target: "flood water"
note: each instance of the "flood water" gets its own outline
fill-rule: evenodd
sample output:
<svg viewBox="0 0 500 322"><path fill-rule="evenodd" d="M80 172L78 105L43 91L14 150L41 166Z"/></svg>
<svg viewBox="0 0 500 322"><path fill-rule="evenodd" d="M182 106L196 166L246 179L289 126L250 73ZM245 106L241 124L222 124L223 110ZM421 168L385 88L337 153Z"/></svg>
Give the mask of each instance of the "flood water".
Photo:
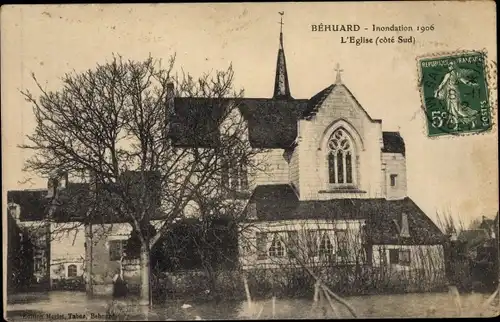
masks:
<svg viewBox="0 0 500 322"><path fill-rule="evenodd" d="M160 320L173 319L188 320L197 318L206 319L263 319L278 318L286 319L321 318L351 318L349 311L338 302L335 308L337 312L333 312L329 304L325 302L323 307L313 308L313 301L305 299L276 299L273 306L272 299L253 301L250 307L247 301L227 301L217 304L208 302L202 303L190 303L186 301L171 301L163 305L157 305L146 312L134 305L132 300L114 302L107 298L97 298L89 299L84 292L51 292L47 293L37 293L17 294L9 297L9 302L7 306L7 319L11 321L20 320L31 320L35 321L46 320L69 320L69 314L73 314L72 321L91 319L96 320L108 320L137 319ZM422 293L417 294L377 295L348 297L344 298L355 310L358 317L369 318L455 317L460 316L464 317L495 316L499 314L499 303L498 296L489 307L481 307L491 294L462 294L459 299L460 304L448 293ZM108 312L119 312L122 316L111 315L104 316Z"/></svg>

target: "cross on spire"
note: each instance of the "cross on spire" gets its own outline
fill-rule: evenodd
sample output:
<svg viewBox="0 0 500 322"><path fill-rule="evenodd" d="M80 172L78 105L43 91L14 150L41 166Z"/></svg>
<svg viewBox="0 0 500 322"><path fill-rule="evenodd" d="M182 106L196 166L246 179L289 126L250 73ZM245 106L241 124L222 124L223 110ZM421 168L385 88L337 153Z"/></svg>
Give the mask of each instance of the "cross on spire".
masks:
<svg viewBox="0 0 500 322"><path fill-rule="evenodd" d="M337 72L336 75L336 83L339 84L342 82L341 79L341 72L345 71L342 69L340 69L340 66L338 62L336 65L335 71Z"/></svg>
<svg viewBox="0 0 500 322"><path fill-rule="evenodd" d="M284 24L283 21L283 19L284 11L282 11L277 13L281 14L280 15L280 22L278 22L280 25L280 33L282 33L282 29Z"/></svg>

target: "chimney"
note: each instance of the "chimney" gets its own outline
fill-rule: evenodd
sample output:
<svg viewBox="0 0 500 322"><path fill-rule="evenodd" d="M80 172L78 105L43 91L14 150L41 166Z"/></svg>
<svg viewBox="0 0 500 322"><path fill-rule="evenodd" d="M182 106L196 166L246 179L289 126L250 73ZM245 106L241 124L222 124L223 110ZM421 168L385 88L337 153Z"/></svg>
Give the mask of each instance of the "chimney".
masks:
<svg viewBox="0 0 500 322"><path fill-rule="evenodd" d="M20 206L17 204L12 202L8 204L8 211L11 216L18 222L20 221Z"/></svg>
<svg viewBox="0 0 500 322"><path fill-rule="evenodd" d="M58 179L58 187L57 185L58 190L63 190L67 188L68 182L68 173L65 171L61 171L63 172L59 172Z"/></svg>
<svg viewBox="0 0 500 322"><path fill-rule="evenodd" d="M48 178L47 189L47 193L46 198L49 199L54 198L56 194L57 184L57 179L53 176L52 175Z"/></svg>
<svg viewBox="0 0 500 322"><path fill-rule="evenodd" d="M402 219L400 236L403 237L410 237L408 219L408 217L406 213L402 213Z"/></svg>
<svg viewBox="0 0 500 322"><path fill-rule="evenodd" d="M168 116L173 115L175 114L174 105L175 92L174 85L172 82L168 82L170 83L167 83L167 91L166 96L167 94L167 104Z"/></svg>

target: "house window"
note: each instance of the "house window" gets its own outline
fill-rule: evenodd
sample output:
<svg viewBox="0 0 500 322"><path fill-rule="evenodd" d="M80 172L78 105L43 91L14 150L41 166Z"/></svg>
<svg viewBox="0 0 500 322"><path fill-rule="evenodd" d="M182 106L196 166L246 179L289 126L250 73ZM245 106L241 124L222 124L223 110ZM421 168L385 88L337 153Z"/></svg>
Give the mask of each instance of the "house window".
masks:
<svg viewBox="0 0 500 322"><path fill-rule="evenodd" d="M402 265L409 266L411 262L410 251L411 250L408 249L404 250L400 250L399 253L399 259L400 265Z"/></svg>
<svg viewBox="0 0 500 322"><path fill-rule="evenodd" d="M318 254L318 236L319 232L314 230L308 230L306 233L306 244L308 257L316 257Z"/></svg>
<svg viewBox="0 0 500 322"><path fill-rule="evenodd" d="M34 273L41 273L43 270L43 262L42 258L38 257L35 257L34 260Z"/></svg>
<svg viewBox="0 0 500 322"><path fill-rule="evenodd" d="M409 249L390 249L390 263L393 264L397 264L407 266L409 266L411 262L410 251Z"/></svg>
<svg viewBox="0 0 500 322"><path fill-rule="evenodd" d="M290 258L297 257L299 248L299 243L298 232L296 231L288 231L287 234L287 253Z"/></svg>
<svg viewBox="0 0 500 322"><path fill-rule="evenodd" d="M353 184L353 145L351 139L343 129L337 129L332 135L328 143L329 151L328 158L329 180L331 184Z"/></svg>
<svg viewBox="0 0 500 322"><path fill-rule="evenodd" d="M391 174L390 177L390 183L391 187L395 187L397 182L397 174Z"/></svg>
<svg viewBox="0 0 500 322"><path fill-rule="evenodd" d="M319 251L320 255L327 256L332 255L334 251L334 248L329 235L328 231L324 231L322 234L319 246Z"/></svg>
<svg viewBox="0 0 500 322"><path fill-rule="evenodd" d="M387 265L386 251L385 248L381 247L379 247L379 252L380 266L382 266L382 267Z"/></svg>
<svg viewBox="0 0 500 322"><path fill-rule="evenodd" d="M257 259L263 259L267 258L267 235L268 234L264 233L257 232L256 235Z"/></svg>
<svg viewBox="0 0 500 322"><path fill-rule="evenodd" d="M361 225L360 234L361 243L362 245L366 245L368 243L367 228L366 224Z"/></svg>
<svg viewBox="0 0 500 322"><path fill-rule="evenodd" d="M124 240L110 240L109 243L109 260L112 261L116 261L120 260L123 254L125 246L126 241Z"/></svg>
<svg viewBox="0 0 500 322"><path fill-rule="evenodd" d="M278 233L275 233L273 239L273 240L269 249L269 256L272 257L283 257L285 254L285 248Z"/></svg>
<svg viewBox="0 0 500 322"><path fill-rule="evenodd" d="M247 167L246 162L238 162L234 160L225 161L222 166L222 186L229 189L237 191L243 191L248 189L248 178Z"/></svg>
<svg viewBox="0 0 500 322"><path fill-rule="evenodd" d="M347 231L345 230L338 230L336 231L337 243L338 248L337 255L340 257L346 258L348 254L348 240Z"/></svg>
<svg viewBox="0 0 500 322"><path fill-rule="evenodd" d="M69 278L78 276L77 275L77 266L73 264L72 264L67 267L67 277Z"/></svg>

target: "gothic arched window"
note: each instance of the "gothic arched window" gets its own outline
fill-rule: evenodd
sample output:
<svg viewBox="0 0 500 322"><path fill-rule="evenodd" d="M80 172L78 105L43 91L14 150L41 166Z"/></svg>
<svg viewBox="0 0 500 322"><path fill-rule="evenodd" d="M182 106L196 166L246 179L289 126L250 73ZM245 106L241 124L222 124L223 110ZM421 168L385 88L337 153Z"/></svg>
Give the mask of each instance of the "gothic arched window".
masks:
<svg viewBox="0 0 500 322"><path fill-rule="evenodd" d="M353 143L346 131L340 128L333 133L328 142L329 153L328 154L328 160L329 182L332 184L353 184L353 160L354 148Z"/></svg>

